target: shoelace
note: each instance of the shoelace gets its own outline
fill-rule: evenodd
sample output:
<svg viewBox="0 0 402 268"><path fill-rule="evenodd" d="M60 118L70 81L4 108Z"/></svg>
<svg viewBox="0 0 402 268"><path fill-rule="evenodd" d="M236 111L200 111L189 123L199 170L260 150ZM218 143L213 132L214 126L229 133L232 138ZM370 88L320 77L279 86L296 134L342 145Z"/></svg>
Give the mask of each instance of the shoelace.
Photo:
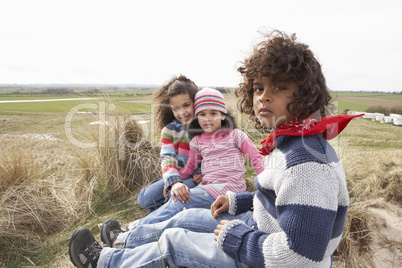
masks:
<svg viewBox="0 0 402 268"><path fill-rule="evenodd" d="M96 241L95 240L92 244L85 249L85 253L88 253L89 256L93 256L92 259L93 260L95 260L99 258L102 248L98 242Z"/></svg>

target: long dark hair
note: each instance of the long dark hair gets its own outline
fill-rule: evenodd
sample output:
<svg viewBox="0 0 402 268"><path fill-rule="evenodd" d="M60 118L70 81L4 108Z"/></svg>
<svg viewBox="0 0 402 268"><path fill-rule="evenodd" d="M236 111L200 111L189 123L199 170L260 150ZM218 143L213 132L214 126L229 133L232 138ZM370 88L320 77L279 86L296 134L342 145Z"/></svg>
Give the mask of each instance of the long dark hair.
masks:
<svg viewBox="0 0 402 268"><path fill-rule="evenodd" d="M183 75L177 77L173 77L169 80L163 85L154 92L152 100L159 104L155 112L155 119L157 123L157 126L160 132L167 124L172 122L175 118L171 109L170 104L170 99L175 96L185 93L188 93L192 101L194 101L194 98L199 89L194 82Z"/></svg>

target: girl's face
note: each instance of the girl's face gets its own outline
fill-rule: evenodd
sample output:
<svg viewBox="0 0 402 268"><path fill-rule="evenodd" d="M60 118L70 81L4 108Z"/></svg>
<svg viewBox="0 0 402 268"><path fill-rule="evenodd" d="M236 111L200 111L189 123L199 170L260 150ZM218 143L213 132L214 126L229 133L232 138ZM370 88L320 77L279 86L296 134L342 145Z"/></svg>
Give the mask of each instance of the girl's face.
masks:
<svg viewBox="0 0 402 268"><path fill-rule="evenodd" d="M178 95L177 95L170 98L170 102L171 108L175 118L185 125L191 122L191 120L194 115L194 106L193 101L188 93L183 93Z"/></svg>
<svg viewBox="0 0 402 268"><path fill-rule="evenodd" d="M260 77L253 80L253 106L255 114L264 127L275 128L290 120L294 119L296 116L290 113L287 108L288 104L294 100L293 94L298 90L298 85L293 82L286 82L274 83L266 77Z"/></svg>
<svg viewBox="0 0 402 268"><path fill-rule="evenodd" d="M222 120L226 119L225 118L225 115L219 111L215 110L203 110L197 114L198 120L198 122L202 129L206 132L212 133L221 128L222 124Z"/></svg>

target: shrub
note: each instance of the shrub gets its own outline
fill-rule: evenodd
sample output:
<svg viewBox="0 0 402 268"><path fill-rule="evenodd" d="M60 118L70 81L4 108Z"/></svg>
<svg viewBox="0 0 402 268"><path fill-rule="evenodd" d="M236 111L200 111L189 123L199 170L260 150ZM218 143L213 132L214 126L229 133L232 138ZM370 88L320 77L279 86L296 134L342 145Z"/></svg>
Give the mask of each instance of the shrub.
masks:
<svg viewBox="0 0 402 268"><path fill-rule="evenodd" d="M391 113L398 114L402 114L402 106L387 107L381 106L370 106L366 111L366 112L375 113L383 113L384 115L388 115Z"/></svg>

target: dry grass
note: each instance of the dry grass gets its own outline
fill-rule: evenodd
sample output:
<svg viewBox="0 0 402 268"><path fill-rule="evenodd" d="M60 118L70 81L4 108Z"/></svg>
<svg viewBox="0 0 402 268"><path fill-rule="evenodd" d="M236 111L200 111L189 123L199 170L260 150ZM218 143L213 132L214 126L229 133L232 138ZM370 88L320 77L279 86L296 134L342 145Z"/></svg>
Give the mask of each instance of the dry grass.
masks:
<svg viewBox="0 0 402 268"><path fill-rule="evenodd" d="M98 190L108 197L111 194L127 194L132 193L149 181L161 176L159 155L160 149L159 145L150 142L139 125L126 114L121 114L117 112L109 116L109 120L114 117L112 121L116 123L104 127L104 129L94 131L93 128L91 135L98 144L91 152L86 151L78 156L81 169L86 171L86 180L88 181L94 178L98 179Z"/></svg>
<svg viewBox="0 0 402 268"><path fill-rule="evenodd" d="M75 198L71 198L70 191L72 188L67 185L67 180L61 182L54 174L49 174L48 170L41 167L34 163L34 159L28 150L14 149L9 148L8 150L2 150L0 157L0 191L1 195L0 202L0 247L7 250L0 250L0 263L9 263L18 256L30 255L35 253L43 246L42 235L64 230L78 217Z"/></svg>
<svg viewBox="0 0 402 268"><path fill-rule="evenodd" d="M343 237L334 257L335 263L335 267L377 267L373 258L375 254L375 244L379 231L383 226L377 223L382 221L369 209L382 200L393 203L402 208L401 196L402 194L401 180L402 170L402 153L397 133L401 133L402 129L398 128L393 128L390 134L388 126L377 124L373 122L361 119L358 119L351 122L350 127L347 128L338 141L336 148L340 159L344 168L347 180L350 198L350 203L344 229ZM373 143L367 142L364 148L359 140L363 139L369 139L368 135L372 137L386 137L391 139L390 142L395 143L397 147L391 148L387 148L379 150L376 146L370 147ZM367 134L367 129L371 132Z"/></svg>

